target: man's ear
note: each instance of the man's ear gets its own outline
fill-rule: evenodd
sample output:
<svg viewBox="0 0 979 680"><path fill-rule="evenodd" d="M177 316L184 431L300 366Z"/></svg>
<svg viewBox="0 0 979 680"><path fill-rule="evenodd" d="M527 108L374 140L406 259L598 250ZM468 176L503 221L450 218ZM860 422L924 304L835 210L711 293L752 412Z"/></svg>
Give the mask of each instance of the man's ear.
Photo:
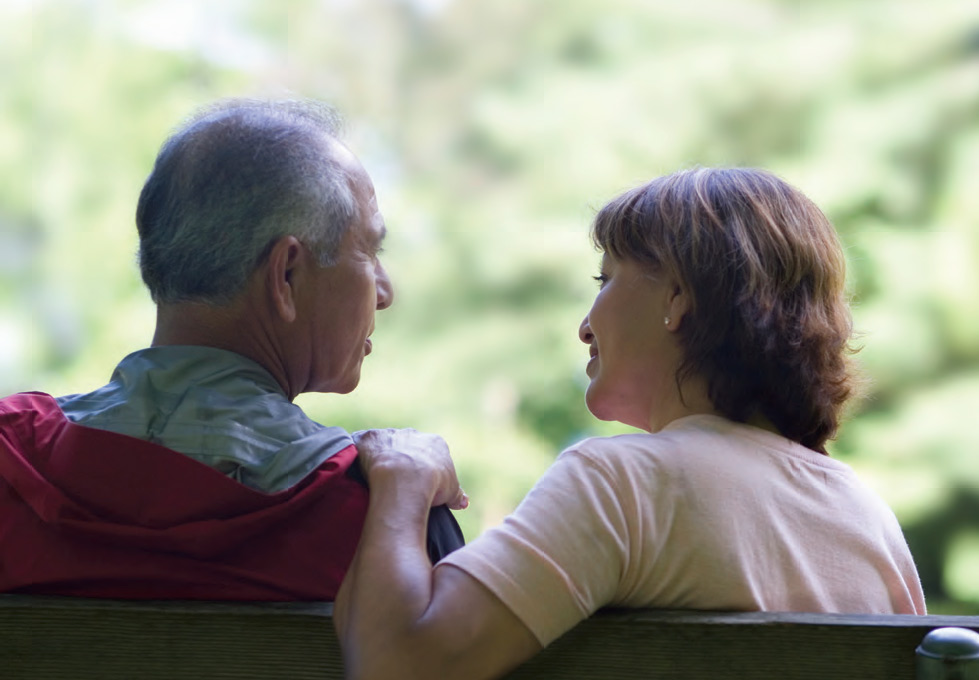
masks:
<svg viewBox="0 0 979 680"><path fill-rule="evenodd" d="M266 261L265 277L269 299L274 313L283 321L290 323L296 319L298 306L297 287L300 277L298 273L302 265L303 247L300 241L292 235L282 237L273 244Z"/></svg>
<svg viewBox="0 0 979 680"><path fill-rule="evenodd" d="M667 288L666 311L666 315L665 319L668 330L675 331L679 329L685 315L691 311L692 307L692 300L688 292L677 280L671 279Z"/></svg>

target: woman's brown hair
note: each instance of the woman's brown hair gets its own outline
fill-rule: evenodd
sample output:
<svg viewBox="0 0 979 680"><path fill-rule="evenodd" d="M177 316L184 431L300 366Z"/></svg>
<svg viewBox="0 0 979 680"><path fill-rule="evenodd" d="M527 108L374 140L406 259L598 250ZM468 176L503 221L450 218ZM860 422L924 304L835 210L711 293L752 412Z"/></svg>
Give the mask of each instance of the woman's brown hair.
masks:
<svg viewBox="0 0 979 680"><path fill-rule="evenodd" d="M762 414L785 436L812 449L825 452L824 445L837 431L842 407L855 388L849 361L852 324L845 288L845 260L835 230L820 209L802 193L774 175L761 170L699 168L665 176L622 194L599 211L592 232L596 245L615 258L635 260L653 273L673 275L693 301L678 331L685 358L677 372L678 386L687 375L702 375L708 382L710 398L716 410L739 423Z"/></svg>

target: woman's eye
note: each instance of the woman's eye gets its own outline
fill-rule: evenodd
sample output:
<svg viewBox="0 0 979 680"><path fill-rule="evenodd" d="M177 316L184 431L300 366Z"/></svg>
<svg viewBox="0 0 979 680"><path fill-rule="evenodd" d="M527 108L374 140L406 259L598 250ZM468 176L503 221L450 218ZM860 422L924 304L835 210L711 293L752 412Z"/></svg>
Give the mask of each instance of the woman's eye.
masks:
<svg viewBox="0 0 979 680"><path fill-rule="evenodd" d="M608 276L604 274L600 274L592 278L599 283L599 287L604 286L608 281Z"/></svg>

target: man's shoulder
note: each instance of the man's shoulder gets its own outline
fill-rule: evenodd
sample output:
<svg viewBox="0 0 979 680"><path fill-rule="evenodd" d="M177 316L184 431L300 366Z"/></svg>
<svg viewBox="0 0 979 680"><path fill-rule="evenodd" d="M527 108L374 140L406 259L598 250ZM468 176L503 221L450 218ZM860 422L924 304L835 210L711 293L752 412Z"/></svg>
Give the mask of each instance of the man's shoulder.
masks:
<svg viewBox="0 0 979 680"><path fill-rule="evenodd" d="M0 399L0 415L7 421L12 418L25 418L61 413L57 400L49 394L38 391L31 391L12 394Z"/></svg>

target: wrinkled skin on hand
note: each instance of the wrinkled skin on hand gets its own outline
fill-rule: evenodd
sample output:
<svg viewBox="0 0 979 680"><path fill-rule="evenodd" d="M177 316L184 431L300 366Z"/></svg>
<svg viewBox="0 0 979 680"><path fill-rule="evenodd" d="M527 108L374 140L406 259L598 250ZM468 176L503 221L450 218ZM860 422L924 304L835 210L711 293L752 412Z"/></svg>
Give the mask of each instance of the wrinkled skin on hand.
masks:
<svg viewBox="0 0 979 680"><path fill-rule="evenodd" d="M353 438L359 453L359 463L369 483L386 474L396 475L403 479L407 476L413 476L433 492L432 506L447 505L455 511L468 507L469 500L459 483L448 446L442 437L408 428L404 429L388 428L355 432Z"/></svg>

